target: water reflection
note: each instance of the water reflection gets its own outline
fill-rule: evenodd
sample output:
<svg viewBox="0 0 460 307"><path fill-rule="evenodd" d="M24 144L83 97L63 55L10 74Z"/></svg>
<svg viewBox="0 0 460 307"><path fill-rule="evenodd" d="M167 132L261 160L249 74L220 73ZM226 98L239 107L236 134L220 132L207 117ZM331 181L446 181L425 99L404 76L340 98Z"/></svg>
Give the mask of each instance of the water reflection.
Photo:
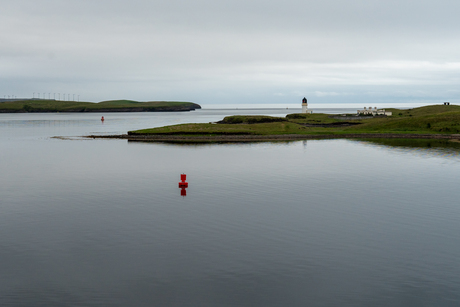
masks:
<svg viewBox="0 0 460 307"><path fill-rule="evenodd" d="M441 139L387 139L371 138L369 139L347 139L347 141L362 144L360 145L376 147L387 150L394 153L408 154L414 154L421 157L428 156L451 158L456 158L460 157L460 143L453 140ZM131 140L126 141L131 144L146 144L176 147L213 148L213 147L226 146L248 148L261 145L286 147L295 146L298 144L302 144L303 149L306 150L309 142L330 142L333 140L327 139L318 139L314 140L308 140L269 141L247 142L194 142L172 141L163 141L159 142Z"/></svg>
<svg viewBox="0 0 460 307"><path fill-rule="evenodd" d="M442 139L361 139L352 141L366 145L377 146L377 147L390 149L395 152L414 154L420 156L431 156L451 158L458 158L460 155L460 142Z"/></svg>
<svg viewBox="0 0 460 307"><path fill-rule="evenodd" d="M307 147L307 140L306 140L302 141L302 143L305 150Z"/></svg>
<svg viewBox="0 0 460 307"><path fill-rule="evenodd" d="M257 144L282 145L290 146L299 142L299 140L260 141L183 141L179 140L163 141L136 140L126 140L130 144L147 144L156 145L160 144L166 146L189 147L195 147L199 148L204 147L210 147L222 145L238 146L242 146L249 147L257 145ZM307 142L305 139L303 142L304 147L306 147Z"/></svg>
<svg viewBox="0 0 460 307"><path fill-rule="evenodd" d="M91 119L73 120L69 120L64 120L10 120L0 121L0 127L18 128L21 127L63 127L84 126L94 125L98 122Z"/></svg>

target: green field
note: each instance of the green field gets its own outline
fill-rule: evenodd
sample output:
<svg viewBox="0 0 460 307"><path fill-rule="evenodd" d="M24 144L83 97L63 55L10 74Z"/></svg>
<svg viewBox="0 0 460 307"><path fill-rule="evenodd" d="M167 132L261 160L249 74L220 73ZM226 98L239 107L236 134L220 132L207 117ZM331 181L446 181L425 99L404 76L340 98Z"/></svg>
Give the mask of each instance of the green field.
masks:
<svg viewBox="0 0 460 307"><path fill-rule="evenodd" d="M150 134L171 135L267 135L294 134L313 134L317 135L326 134L348 134L379 133L404 134L455 134L460 133L460 106L452 105L447 106L441 105L434 105L406 110L392 109L386 109L393 112L393 116L368 118L361 118L354 116L333 116L326 114L290 114L285 117L255 116L230 116L217 123L199 124L185 124L133 131L129 131L129 135L146 135Z"/></svg>
<svg viewBox="0 0 460 307"><path fill-rule="evenodd" d="M36 112L130 112L137 111L135 112L176 111L187 111L202 108L198 105L190 102L166 101L151 101L143 102L128 100L116 100L104 101L97 103L87 102L65 101L32 99L30 100L24 100L6 101L0 102L0 113L13 113Z"/></svg>

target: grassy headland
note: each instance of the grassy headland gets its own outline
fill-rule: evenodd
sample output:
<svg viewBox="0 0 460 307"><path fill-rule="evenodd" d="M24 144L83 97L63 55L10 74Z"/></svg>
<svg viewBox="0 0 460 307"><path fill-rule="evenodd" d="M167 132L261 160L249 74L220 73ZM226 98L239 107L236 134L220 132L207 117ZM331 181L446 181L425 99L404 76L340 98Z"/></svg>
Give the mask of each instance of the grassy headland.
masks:
<svg viewBox="0 0 460 307"><path fill-rule="evenodd" d="M65 101L32 99L28 100L18 100L4 101L0 102L0 113L16 113L39 112L147 112L170 111L188 111L202 108L198 104L187 102L165 101L153 101L143 102L128 100L116 100L104 101L97 103L87 102Z"/></svg>
<svg viewBox="0 0 460 307"><path fill-rule="evenodd" d="M339 134L362 133L414 133L418 134L451 133L460 133L460 105L441 106L435 105L406 110L390 109L394 115L388 117L362 118L355 116L333 116L326 114L290 114L285 117L255 116L228 116L218 123L198 124L183 124L133 131L129 131L130 135L142 134L183 135L194 134L211 135L226 134L275 135L280 134Z"/></svg>
<svg viewBox="0 0 460 307"><path fill-rule="evenodd" d="M266 139L270 136L276 139L282 139L284 135L286 139L306 137L363 137L367 135L374 137L416 137L425 138L430 136L434 138L439 135L452 135L456 138L460 138L460 121L460 106L452 105L447 106L441 105L434 105L406 110L392 109L386 109L393 112L393 116L373 117L361 117L353 115L303 114L290 114L285 117L255 116L228 116L218 123L198 124L185 124L146 129L128 132L128 137L149 139L167 140L169 136L174 139L189 141L201 139L215 140L220 141L224 135L228 139L232 135L232 140L254 138Z"/></svg>

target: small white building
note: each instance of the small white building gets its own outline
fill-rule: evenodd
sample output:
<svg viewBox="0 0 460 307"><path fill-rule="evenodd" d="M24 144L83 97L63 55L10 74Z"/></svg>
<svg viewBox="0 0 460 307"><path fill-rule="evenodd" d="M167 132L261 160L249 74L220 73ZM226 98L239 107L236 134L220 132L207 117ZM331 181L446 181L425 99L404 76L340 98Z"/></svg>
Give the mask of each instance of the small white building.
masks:
<svg viewBox="0 0 460 307"><path fill-rule="evenodd" d="M392 116L392 112L388 111L385 111L385 109L377 109L377 107L374 107L374 109L371 107L368 108L364 107L364 110L358 110L357 113L359 115L370 115L375 116L379 115Z"/></svg>
<svg viewBox="0 0 460 307"><path fill-rule="evenodd" d="M312 114L312 111L310 110L308 110L308 106L307 99L304 97L302 100L302 113Z"/></svg>

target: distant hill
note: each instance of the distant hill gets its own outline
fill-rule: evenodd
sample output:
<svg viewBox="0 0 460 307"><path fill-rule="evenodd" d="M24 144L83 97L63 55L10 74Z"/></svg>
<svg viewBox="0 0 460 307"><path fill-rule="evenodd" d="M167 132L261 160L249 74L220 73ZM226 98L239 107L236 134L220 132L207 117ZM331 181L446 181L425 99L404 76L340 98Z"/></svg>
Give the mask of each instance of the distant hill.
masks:
<svg viewBox="0 0 460 307"><path fill-rule="evenodd" d="M201 109L200 105L190 102L168 101L150 101L144 102L129 100L117 100L103 101L98 103L69 101L62 101L38 99L30 99L28 100L6 100L0 101L0 113L33 113L60 112L149 112L182 111L191 111L197 109Z"/></svg>

